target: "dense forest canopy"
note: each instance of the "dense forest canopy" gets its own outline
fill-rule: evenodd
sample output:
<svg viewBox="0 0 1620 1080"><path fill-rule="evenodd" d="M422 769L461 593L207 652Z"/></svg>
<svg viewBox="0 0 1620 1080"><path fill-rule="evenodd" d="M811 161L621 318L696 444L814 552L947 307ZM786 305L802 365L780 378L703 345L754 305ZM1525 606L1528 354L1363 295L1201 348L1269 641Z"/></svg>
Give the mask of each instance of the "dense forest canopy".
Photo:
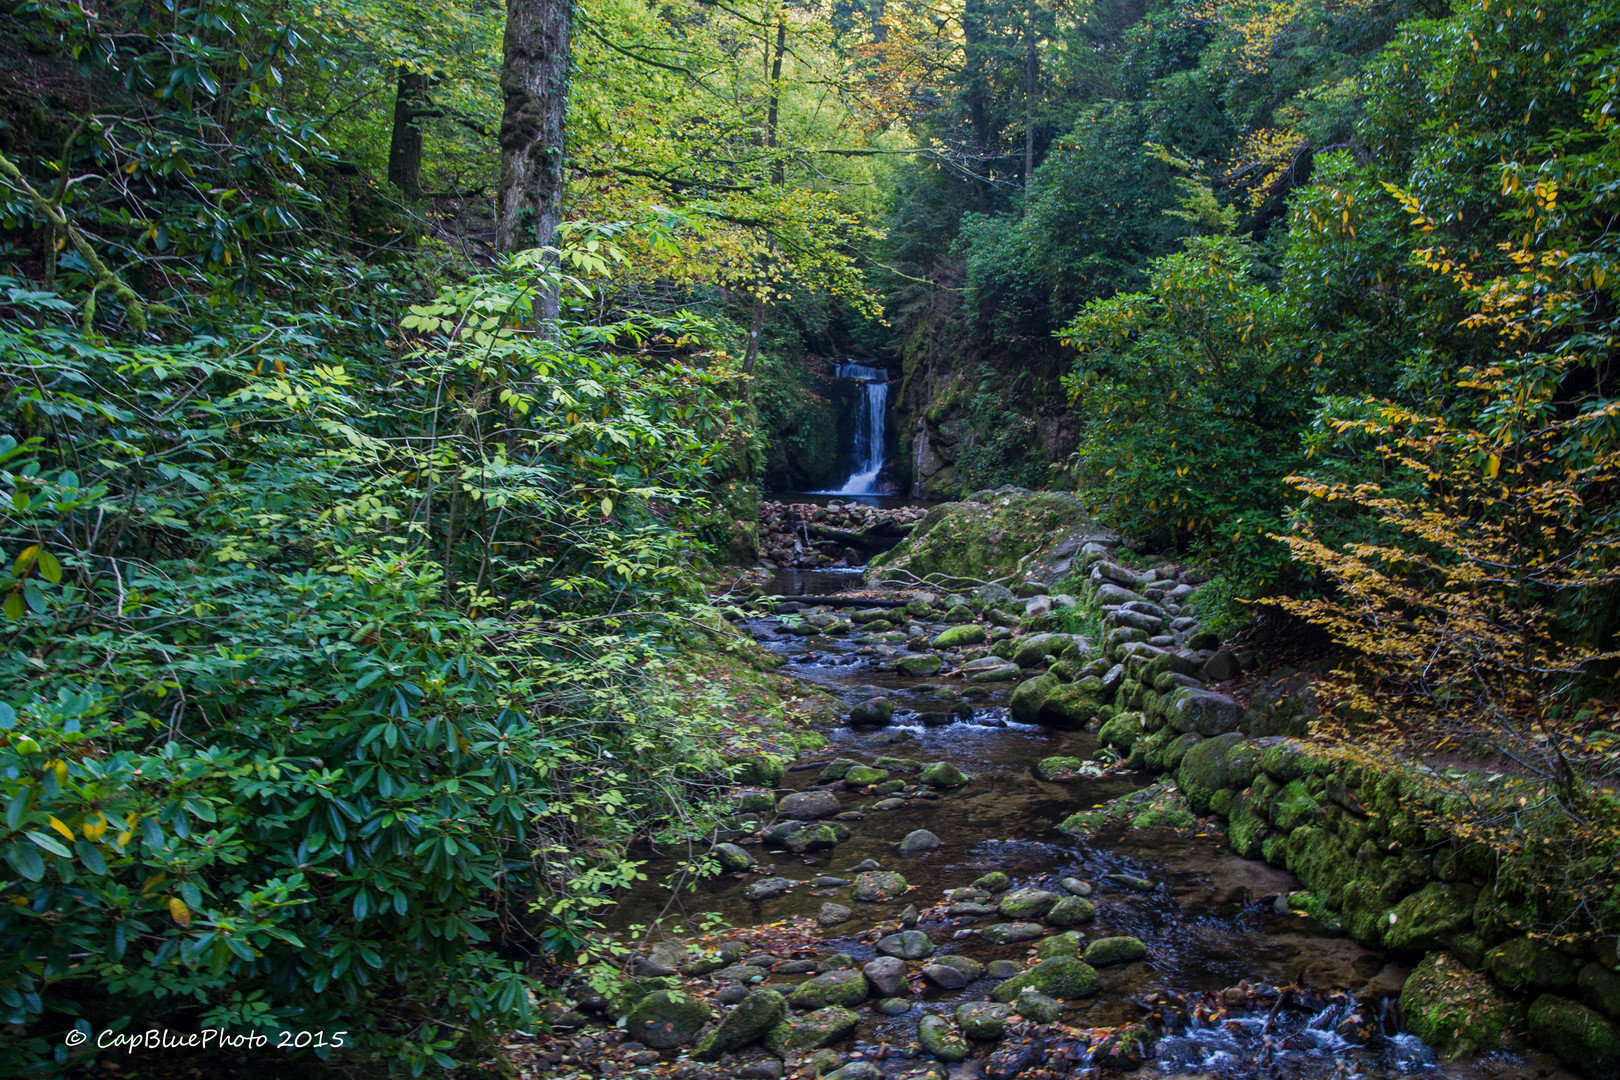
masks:
<svg viewBox="0 0 1620 1080"><path fill-rule="evenodd" d="M1586 737L1611 717L1620 598L1620 408L1614 389L1620 274L1620 3L1567 0L833 0L508 0L208 1L200 4L32 0L0 14L0 584L7 646L0 658L0 1011L5 1069L66 1067L61 1032L159 1017L225 1027L349 1027L367 1059L413 1073L477 1059L489 1039L534 1019L537 958L575 958L610 891L636 878L631 838L695 836L717 811L714 778L753 746L734 699L686 677L692 651L728 649L698 568L752 562L761 494L827 486L847 464L828 362L861 355L894 375L895 483L943 499L1002 484L1073 489L1101 523L1210 566L1219 627L1237 630L1262 603L1325 627L1352 657L1335 676L1340 721L1402 748L1485 739L1550 788L1567 825L1542 854L1569 866L1572 901L1599 920L1615 918L1611 876L1587 874L1605 818L1592 802L1620 747ZM1522 847L1524 836L1487 822L1483 839Z"/></svg>

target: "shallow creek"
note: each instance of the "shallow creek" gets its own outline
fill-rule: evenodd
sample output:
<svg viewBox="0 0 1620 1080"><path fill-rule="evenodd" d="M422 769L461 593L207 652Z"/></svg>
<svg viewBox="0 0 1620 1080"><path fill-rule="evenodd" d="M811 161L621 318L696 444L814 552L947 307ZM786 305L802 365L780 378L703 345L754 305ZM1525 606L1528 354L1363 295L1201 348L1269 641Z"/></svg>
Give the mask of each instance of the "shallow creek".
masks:
<svg viewBox="0 0 1620 1080"><path fill-rule="evenodd" d="M615 906L614 924L700 924L703 913L717 912L733 927L815 916L828 900L854 909L849 921L815 930L822 954L848 953L858 966L876 956L868 930L893 923L908 902L923 912L922 928L942 953L1024 962L1031 942L994 946L972 931L1002 919L946 916L944 894L996 869L1011 876L1014 887L1035 886L1061 893L1061 878L1092 882L1097 919L1079 930L1087 939L1130 934L1147 944L1146 961L1102 967L1100 993L1067 1003L1062 1023L1075 1028L1105 1028L1151 1020L1159 1038L1143 1074L1291 1077L1568 1077L1543 1058L1504 1055L1445 1064L1400 1028L1395 1000L1408 967L1304 916L1280 912L1275 898L1299 887L1290 874L1233 856L1220 834L1115 828L1084 844L1054 829L1068 815L1149 785L1155 777L1130 771L1069 783L1042 782L1033 763L1053 755L1094 758L1095 735L1011 723L1005 708L1013 683L991 683L969 709L935 695L934 687L967 685L959 678L910 678L877 670L877 658L847 635L802 637L785 633L776 618L759 618L743 627L788 660L781 672L821 686L851 704L881 696L896 705L892 722L882 729L840 727L826 750L789 766L783 790L830 787L859 820L844 820L852 835L835 848L798 855L755 842L747 848L771 874L803 882L785 895L757 902L743 896L754 873L723 875L678 892L650 885ZM840 757L869 762L882 755L953 764L972 777L967 787L938 793L913 789L895 810L871 809L881 798L819 781L820 766ZM914 1045L923 1012L951 1013L962 1002L986 999L998 980L982 978L959 990L941 990L914 978L911 1011L893 1017L864 1012L855 1050ZM815 887L817 876L853 879L850 868L868 859L902 875L913 888L902 900L879 904L851 902L848 884ZM824 595L859 584L858 577L822 572L776 582L781 595ZM917 828L937 834L940 848L902 856L898 842ZM952 1076L983 1076L971 1059L952 1068ZM1148 891L1115 882L1109 874L1152 884ZM771 976L785 992L804 977ZM656 882L665 868L656 861L647 868ZM1074 1070L1091 1063L1074 1052ZM894 773L912 785L916 773Z"/></svg>

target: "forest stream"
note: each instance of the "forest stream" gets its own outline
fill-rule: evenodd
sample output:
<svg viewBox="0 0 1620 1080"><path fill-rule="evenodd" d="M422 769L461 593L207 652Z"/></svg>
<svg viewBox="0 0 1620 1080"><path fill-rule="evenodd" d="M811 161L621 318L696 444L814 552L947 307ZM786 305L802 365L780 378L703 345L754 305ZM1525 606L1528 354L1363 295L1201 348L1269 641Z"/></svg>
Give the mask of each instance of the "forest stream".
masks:
<svg viewBox="0 0 1620 1080"><path fill-rule="evenodd" d="M1077 929L1083 943L1128 936L1146 944L1146 958L1099 966L1100 992L1065 1002L1061 1022L1067 1028L1119 1032L1098 1042L1066 1040L1049 1027L976 1047L950 1076L1095 1076L1098 1069L1151 1067L1163 1074L1235 1077L1567 1077L1549 1058L1501 1053L1445 1063L1399 1023L1398 995L1410 966L1287 906L1287 896L1300 885L1290 873L1233 855L1214 821L1190 828L1110 826L1087 845L1053 828L1069 814L1151 786L1153 775L1108 766L1094 733L1017 723L1008 718L1011 683L970 684L948 673L917 679L880 670L860 628L834 636L794 634L774 615L741 623L755 639L786 658L782 672L837 694L848 707L880 697L895 706L888 725L839 727L826 749L790 765L776 795L815 790L834 793L842 809L828 819L850 833L834 847L796 854L743 828L732 833L759 865L699 882L694 891L673 892L662 883L672 863L653 860L648 884L614 908L615 926L698 924L715 912L732 928L781 926L786 946L747 958L770 986L788 993L830 955L846 954L857 970L880 954L875 941L913 921L900 910L913 904L935 954L972 957L985 973L949 990L910 963L909 984L875 1010L863 1010L848 1053L901 1077L930 1059L917 1048L919 1020L987 999L1003 978L992 977L994 960L1023 964L1035 940L992 943L982 932L1006 916L993 914L996 897L965 896L985 914L962 914L963 890L993 871L1009 876L1011 888L1090 896L1097 917ZM778 596L822 595L863 586L858 571L780 571L768 588ZM872 764L906 785L898 798L822 777L832 762ZM886 903L851 900L856 872L878 868L902 874L910 889ZM1098 763L1097 775L1066 782L1041 781L1033 765L1056 754ZM942 791L916 783L919 765L945 761L971 777L964 787ZM939 847L902 855L901 843L918 829L937 835ZM786 878L797 883L785 892L756 900L763 881ZM848 907L842 922L830 923L828 904Z"/></svg>

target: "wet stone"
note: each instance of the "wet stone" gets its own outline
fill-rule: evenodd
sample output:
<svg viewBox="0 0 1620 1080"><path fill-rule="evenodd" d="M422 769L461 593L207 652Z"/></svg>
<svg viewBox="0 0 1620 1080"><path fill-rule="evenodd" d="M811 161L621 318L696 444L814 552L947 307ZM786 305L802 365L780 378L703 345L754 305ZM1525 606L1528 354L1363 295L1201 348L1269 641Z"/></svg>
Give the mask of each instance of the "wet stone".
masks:
<svg viewBox="0 0 1620 1080"><path fill-rule="evenodd" d="M901 853L909 855L934 850L941 846L941 842L938 836L927 830L920 829L910 832L901 842L900 847Z"/></svg>
<svg viewBox="0 0 1620 1080"><path fill-rule="evenodd" d="M922 973L929 981L942 989L961 989L981 977L984 971L984 965L973 958L955 955L935 956L932 961L922 969Z"/></svg>
<svg viewBox="0 0 1620 1080"><path fill-rule="evenodd" d="M814 820L832 816L843 810L833 792L820 790L811 790L794 793L786 796L778 804L777 811L780 817L797 820Z"/></svg>
<svg viewBox="0 0 1620 1080"><path fill-rule="evenodd" d="M1085 897L1091 896L1094 890L1091 884L1082 880L1070 877L1061 880L1060 885L1064 890L1074 896Z"/></svg>
<svg viewBox="0 0 1620 1080"><path fill-rule="evenodd" d="M924 1017L919 1024L918 1039L923 1050L939 1060L947 1062L960 1062L967 1058L969 1051L967 1042L944 1017L931 1014Z"/></svg>
<svg viewBox="0 0 1620 1080"><path fill-rule="evenodd" d="M1036 888L1024 888L1010 892L1003 896L998 905L999 912L1010 919L1021 920L1030 920L1043 918L1058 902L1060 898L1058 894Z"/></svg>
<svg viewBox="0 0 1620 1080"><path fill-rule="evenodd" d="M779 877L769 877L750 883L745 892L745 896L750 900L758 901L774 898L785 894L798 884L796 880Z"/></svg>
<svg viewBox="0 0 1620 1080"><path fill-rule="evenodd" d="M876 943L876 949L886 955L908 960L922 959L933 955L935 947L926 934L916 930L908 930L885 936Z"/></svg>
<svg viewBox="0 0 1620 1080"><path fill-rule="evenodd" d="M906 800L899 798L884 799L872 805L872 809L880 811L891 811L899 809L905 806Z"/></svg>
<svg viewBox="0 0 1620 1080"><path fill-rule="evenodd" d="M1012 1005L983 1001L965 1003L957 1009L955 1015L958 1025L968 1039L981 1042L994 1042L1001 1038L1007 1024L1014 1014Z"/></svg>
<svg viewBox="0 0 1620 1080"><path fill-rule="evenodd" d="M1036 939L1042 937L1046 931L1041 924L1030 922L1011 922L994 924L981 930L980 934L987 941L993 944L1006 944Z"/></svg>
<svg viewBox="0 0 1620 1080"><path fill-rule="evenodd" d="M898 873L872 870L859 873L855 880L853 896L856 901L879 902L891 900L903 894L908 887L904 878Z"/></svg>
<svg viewBox="0 0 1620 1080"><path fill-rule="evenodd" d="M877 957L863 966L862 971L875 992L887 998L892 998L902 992L906 986L906 967L902 960L893 956Z"/></svg>
<svg viewBox="0 0 1620 1080"><path fill-rule="evenodd" d="M1014 977L1021 973L1023 969L1016 961L1008 960L995 960L986 966L985 975L990 978L1005 979Z"/></svg>
<svg viewBox="0 0 1620 1080"><path fill-rule="evenodd" d="M891 1016L901 1015L911 1010L912 1004L909 1000L897 997L890 997L878 1001L875 1007L877 1011L884 1015Z"/></svg>
<svg viewBox="0 0 1620 1080"><path fill-rule="evenodd" d="M803 974L816 971L818 966L816 961L809 959L797 959L782 962L774 967L775 973L785 975Z"/></svg>
<svg viewBox="0 0 1620 1080"><path fill-rule="evenodd" d="M817 923L824 927L834 926L849 920L853 915L852 909L844 905L831 902L823 904L817 916Z"/></svg>
<svg viewBox="0 0 1620 1080"><path fill-rule="evenodd" d="M1147 953L1146 945L1137 938L1128 936L1118 936L1097 939L1088 945L1085 952L1085 962L1093 966L1102 966L1139 960L1145 957Z"/></svg>

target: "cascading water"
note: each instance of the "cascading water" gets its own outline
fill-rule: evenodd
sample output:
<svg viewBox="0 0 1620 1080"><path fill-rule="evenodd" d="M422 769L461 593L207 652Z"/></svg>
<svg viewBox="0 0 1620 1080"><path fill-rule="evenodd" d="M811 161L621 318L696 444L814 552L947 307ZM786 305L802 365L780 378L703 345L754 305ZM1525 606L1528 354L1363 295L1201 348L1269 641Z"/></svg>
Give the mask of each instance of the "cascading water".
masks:
<svg viewBox="0 0 1620 1080"><path fill-rule="evenodd" d="M835 372L836 377L858 380L860 397L855 418L854 471L842 487L825 493L843 495L878 495L876 484L884 462L888 373L885 368L846 361L837 365Z"/></svg>

